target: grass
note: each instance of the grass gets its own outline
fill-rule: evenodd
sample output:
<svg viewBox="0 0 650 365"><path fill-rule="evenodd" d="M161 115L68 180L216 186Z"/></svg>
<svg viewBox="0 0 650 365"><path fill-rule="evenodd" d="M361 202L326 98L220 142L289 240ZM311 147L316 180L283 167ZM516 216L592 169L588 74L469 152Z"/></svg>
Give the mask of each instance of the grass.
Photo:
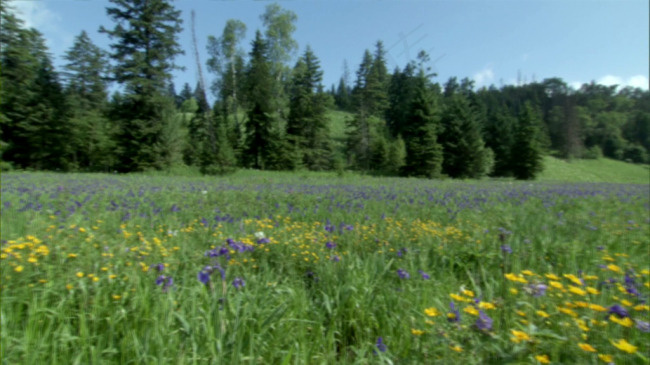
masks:
<svg viewBox="0 0 650 365"><path fill-rule="evenodd" d="M596 160L577 160L567 161L547 156L544 160L545 169L539 177L540 181L575 182L606 182L625 183L648 184L650 181L650 167L647 165L634 164L603 158Z"/></svg>
<svg viewBox="0 0 650 365"><path fill-rule="evenodd" d="M439 363L494 364L534 363L547 356L553 363L598 363L599 357L619 363L647 363L649 307L643 302L650 294L647 185L437 181L316 174L241 171L226 178L32 173L11 173L2 175L2 215L0 338L2 363L180 363L184 364L223 363L323 364L344 363ZM628 316L607 316L607 309L615 305L626 309ZM589 344L596 352L585 350L576 344ZM459 310L455 319L450 302ZM377 345L380 337L387 350Z"/></svg>

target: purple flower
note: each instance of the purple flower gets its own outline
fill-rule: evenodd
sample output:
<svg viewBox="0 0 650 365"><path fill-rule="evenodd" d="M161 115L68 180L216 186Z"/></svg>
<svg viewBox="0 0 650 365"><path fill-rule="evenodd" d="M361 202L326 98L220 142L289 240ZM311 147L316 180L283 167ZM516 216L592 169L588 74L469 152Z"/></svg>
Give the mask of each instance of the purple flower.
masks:
<svg viewBox="0 0 650 365"><path fill-rule="evenodd" d="M270 243L270 239L265 237L263 238L261 238L257 240L258 245L259 244L263 244Z"/></svg>
<svg viewBox="0 0 650 365"><path fill-rule="evenodd" d="M402 269L398 269L397 272L398 276L402 279L409 279L410 277L410 276L408 272Z"/></svg>
<svg viewBox="0 0 650 365"><path fill-rule="evenodd" d="M239 289L245 286L245 281L241 278L235 278L232 283L233 286L237 289Z"/></svg>
<svg viewBox="0 0 650 365"><path fill-rule="evenodd" d="M382 337L378 337L376 344L377 349L381 352L385 352L387 351L387 347L383 341Z"/></svg>
<svg viewBox="0 0 650 365"><path fill-rule="evenodd" d="M202 283L206 285L208 284L210 280L210 276L211 272L208 272L204 270L203 270L198 273L198 280Z"/></svg>
<svg viewBox="0 0 650 365"><path fill-rule="evenodd" d="M608 315L616 314L617 316L621 318L627 317L630 315L629 314L626 309L618 304L616 304L608 308Z"/></svg>
<svg viewBox="0 0 650 365"><path fill-rule="evenodd" d="M460 314L459 310L455 307L455 305L453 301L451 301L450 304L450 312L448 312L447 316L447 320L450 322L459 322L460 320Z"/></svg>
<svg viewBox="0 0 650 365"><path fill-rule="evenodd" d="M337 246L334 242L330 241L329 240L326 244L326 246L328 249L332 249Z"/></svg>
<svg viewBox="0 0 650 365"><path fill-rule="evenodd" d="M156 280L156 282L155 280L156 285L160 286L161 285L164 283L166 278L165 275L160 275Z"/></svg>
<svg viewBox="0 0 650 365"><path fill-rule="evenodd" d="M153 264L149 267L153 269L154 267L158 272L162 272L163 271L165 267L164 264L161 263L157 264Z"/></svg>
<svg viewBox="0 0 650 365"><path fill-rule="evenodd" d="M173 286L173 278L171 277L166 277L165 275L161 275L156 279L155 283L159 286L162 285L162 291L165 292L167 291L169 287Z"/></svg>
<svg viewBox="0 0 650 365"><path fill-rule="evenodd" d="M636 328L643 332L647 333L650 332L650 322L639 320L637 319L635 320Z"/></svg>
<svg viewBox="0 0 650 365"><path fill-rule="evenodd" d="M532 284L526 287L526 291L534 297L539 297L544 296L547 289L547 285L537 283L539 284Z"/></svg>
<svg viewBox="0 0 650 365"><path fill-rule="evenodd" d="M488 331L492 329L493 321L494 320L487 315L481 310L479 310L479 317L475 323L478 329L482 331Z"/></svg>
<svg viewBox="0 0 650 365"><path fill-rule="evenodd" d="M335 262L339 262L340 260L339 256L335 255L334 254L331 258L331 260Z"/></svg>
<svg viewBox="0 0 650 365"><path fill-rule="evenodd" d="M419 274L421 275L424 280L428 280L430 279L430 275L421 270L418 270Z"/></svg>
<svg viewBox="0 0 650 365"><path fill-rule="evenodd" d="M511 254L513 252L510 246L506 244L502 245L501 246L501 251L504 253Z"/></svg>

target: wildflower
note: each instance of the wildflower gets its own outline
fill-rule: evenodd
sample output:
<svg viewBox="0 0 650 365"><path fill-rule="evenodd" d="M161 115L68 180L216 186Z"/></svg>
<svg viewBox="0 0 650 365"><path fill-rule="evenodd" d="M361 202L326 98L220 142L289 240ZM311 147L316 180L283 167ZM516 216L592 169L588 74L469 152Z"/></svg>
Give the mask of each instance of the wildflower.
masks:
<svg viewBox="0 0 650 365"><path fill-rule="evenodd" d="M376 344L377 349L381 352L385 352L387 351L387 347L383 341L382 337L378 337Z"/></svg>
<svg viewBox="0 0 650 365"><path fill-rule="evenodd" d="M334 254L331 258L332 261L336 262L340 261L340 260L339 256L335 255Z"/></svg>
<svg viewBox="0 0 650 365"><path fill-rule="evenodd" d="M402 269L398 269L397 272L398 276L402 279L408 279L410 278L410 274L406 271Z"/></svg>
<svg viewBox="0 0 650 365"><path fill-rule="evenodd" d="M574 294L582 296L586 295L586 291L574 286L569 286L569 292L570 292Z"/></svg>
<svg viewBox="0 0 650 365"><path fill-rule="evenodd" d="M67 290L72 290L74 286L71 284L67 284L66 287Z"/></svg>
<svg viewBox="0 0 650 365"><path fill-rule="evenodd" d="M79 255L72 253L71 253L67 255L69 256L67 257L71 258L75 258Z"/></svg>
<svg viewBox="0 0 650 365"><path fill-rule="evenodd" d="M643 332L647 333L650 332L650 322L644 321L637 319L635 320L636 326L636 328Z"/></svg>
<svg viewBox="0 0 650 365"><path fill-rule="evenodd" d="M480 309L479 313L479 317L476 322L475 324L478 329L482 331L488 331L492 329L493 321L493 319L491 318L482 311Z"/></svg>
<svg viewBox="0 0 650 365"><path fill-rule="evenodd" d="M424 280L428 280L430 279L430 275L421 270L418 270L419 274L421 275Z"/></svg>
<svg viewBox="0 0 650 365"><path fill-rule="evenodd" d="M600 294L600 292L595 288L591 287L587 287L586 289L588 293L596 295Z"/></svg>
<svg viewBox="0 0 650 365"><path fill-rule="evenodd" d="M198 273L198 280L202 283L206 285L208 284L210 280L210 276L211 272L210 272L203 270Z"/></svg>
<svg viewBox="0 0 650 365"><path fill-rule="evenodd" d="M160 263L156 264L153 264L149 267L151 268L155 268L158 272L162 272L163 271L165 267L164 264Z"/></svg>
<svg viewBox="0 0 650 365"><path fill-rule="evenodd" d="M485 302L481 301L480 303L479 301L478 307L482 309L491 310L496 309L496 306L493 304L489 302Z"/></svg>
<svg viewBox="0 0 650 365"><path fill-rule="evenodd" d="M245 286L245 281L241 278L235 278L232 283L233 286L237 289L239 289Z"/></svg>
<svg viewBox="0 0 650 365"><path fill-rule="evenodd" d="M511 247L509 245L505 244L503 246L502 244L500 248L503 253L507 254L511 254L513 252Z"/></svg>
<svg viewBox="0 0 650 365"><path fill-rule="evenodd" d="M533 276L535 275L532 271L528 270L523 270L522 273L523 274L527 276Z"/></svg>
<svg viewBox="0 0 650 365"><path fill-rule="evenodd" d="M417 329L411 329L411 333L416 336L420 336L420 335L424 334L424 331Z"/></svg>
<svg viewBox="0 0 650 365"><path fill-rule="evenodd" d="M326 246L328 249L332 249L336 247L336 244L334 242L330 241L329 240L326 244Z"/></svg>
<svg viewBox="0 0 650 365"><path fill-rule="evenodd" d="M608 312L609 315L614 314L622 318L624 317L628 317L629 315L627 310L623 307L617 304L613 305L614 306L609 307Z"/></svg>
<svg viewBox="0 0 650 365"><path fill-rule="evenodd" d="M629 317L625 317L621 319L615 316L611 316L610 315L609 320L625 327L631 327L633 323L631 319Z"/></svg>
<svg viewBox="0 0 650 365"><path fill-rule="evenodd" d="M615 347L622 351L632 354L636 352L638 348L638 347L635 346L629 343L624 339L622 339L616 342L610 340Z"/></svg>
<svg viewBox="0 0 650 365"><path fill-rule="evenodd" d="M511 332L513 336L512 338L511 336L511 341L515 343L518 343L522 341L530 341L531 339L529 335L522 331L520 331L512 329Z"/></svg>
<svg viewBox="0 0 650 365"><path fill-rule="evenodd" d="M508 280L522 283L527 284L528 282L523 276L514 274L515 273L507 273L509 274L505 274L506 279L508 279Z"/></svg>
<svg viewBox="0 0 650 365"><path fill-rule="evenodd" d="M532 284L524 288L525 291L530 294L534 297L540 297L545 295L547 288L546 284L541 284L537 283L539 284Z"/></svg>
<svg viewBox="0 0 650 365"><path fill-rule="evenodd" d="M425 314L430 317L435 317L439 315L440 315L440 313L436 308L432 307L430 308L425 309Z"/></svg>
<svg viewBox="0 0 650 365"><path fill-rule="evenodd" d="M644 311L642 310L650 311L650 306L646 304L640 304L636 306L635 305L634 310L639 311Z"/></svg>
<svg viewBox="0 0 650 365"><path fill-rule="evenodd" d="M461 291L463 295L467 296L468 297L474 297L474 293L472 291L463 289Z"/></svg>
<svg viewBox="0 0 650 365"><path fill-rule="evenodd" d="M536 311L537 312L535 313L539 316L543 318L547 318L551 316L550 315L544 311L540 310Z"/></svg>
<svg viewBox="0 0 650 365"><path fill-rule="evenodd" d="M115 279L117 276L118 275L112 274L110 276L109 274L109 279Z"/></svg>
<svg viewBox="0 0 650 365"><path fill-rule="evenodd" d="M453 346L450 346L450 349L454 351L459 353L463 351L463 348L461 346L457 345Z"/></svg>
<svg viewBox="0 0 650 365"><path fill-rule="evenodd" d="M518 290L515 288L510 288L509 290L511 294L515 295L518 294Z"/></svg>
<svg viewBox="0 0 650 365"><path fill-rule="evenodd" d="M19 265L15 267L14 270L14 271L19 273L23 271L24 267L21 265Z"/></svg>
<svg viewBox="0 0 650 365"><path fill-rule="evenodd" d="M549 364L550 362L549 356L545 354L541 355L536 355L535 358L539 363L544 364Z"/></svg>
<svg viewBox="0 0 650 365"><path fill-rule="evenodd" d="M471 306L464 308L464 312L469 313L467 314L473 315L475 316L479 314L478 310L472 306Z"/></svg>
<svg viewBox="0 0 650 365"><path fill-rule="evenodd" d="M583 351L590 352L597 352L597 350L590 345L586 343L579 343L578 345Z"/></svg>
<svg viewBox="0 0 650 365"><path fill-rule="evenodd" d="M471 300L469 299L454 293L451 293L450 296L452 299L463 302L471 302Z"/></svg>
<svg viewBox="0 0 650 365"><path fill-rule="evenodd" d="M622 272L620 268L616 265L612 264L608 264L610 265L607 265L607 269L614 272L620 273Z"/></svg>
<svg viewBox="0 0 650 365"><path fill-rule="evenodd" d="M447 313L447 318L449 322L459 322L460 320L460 315L459 311L455 306L453 301L451 302L450 303L450 312Z"/></svg>
<svg viewBox="0 0 650 365"><path fill-rule="evenodd" d="M612 355L604 354L599 354L598 357L601 361L608 363L608 364L613 363L613 359Z"/></svg>
<svg viewBox="0 0 650 365"><path fill-rule="evenodd" d="M76 275L78 278L82 278L84 277L84 273L82 272L77 272Z"/></svg>
<svg viewBox="0 0 650 365"><path fill-rule="evenodd" d="M559 277L554 274L550 273L546 273L548 274L545 274L545 278L546 277L551 280L559 281L560 279Z"/></svg>
<svg viewBox="0 0 650 365"><path fill-rule="evenodd" d="M117 295L116 294L112 295L113 300L117 300L116 301L121 299L121 295Z"/></svg>

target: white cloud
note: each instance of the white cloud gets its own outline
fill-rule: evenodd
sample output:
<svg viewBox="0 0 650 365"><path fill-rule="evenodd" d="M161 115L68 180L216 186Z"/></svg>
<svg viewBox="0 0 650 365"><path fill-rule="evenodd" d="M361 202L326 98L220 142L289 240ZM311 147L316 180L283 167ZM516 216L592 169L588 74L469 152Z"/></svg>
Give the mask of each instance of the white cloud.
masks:
<svg viewBox="0 0 650 365"><path fill-rule="evenodd" d="M62 20L61 16L48 9L45 1L33 1L24 0L20 1L12 2L12 6L16 9L18 17L25 21L25 27L29 28L33 27L41 31L56 26L54 25Z"/></svg>
<svg viewBox="0 0 650 365"><path fill-rule="evenodd" d="M649 82L648 78L644 75L637 75L630 77L626 79L622 77L614 75L605 75L596 81L596 83L607 86L618 85L618 89L630 86L636 88L640 88L648 91L649 86ZM574 81L569 83L570 86L577 90L584 84L584 82Z"/></svg>
<svg viewBox="0 0 650 365"><path fill-rule="evenodd" d="M477 87L484 86L490 83L494 78L494 74L493 70L489 67L487 67L473 75L473 79L475 82Z"/></svg>

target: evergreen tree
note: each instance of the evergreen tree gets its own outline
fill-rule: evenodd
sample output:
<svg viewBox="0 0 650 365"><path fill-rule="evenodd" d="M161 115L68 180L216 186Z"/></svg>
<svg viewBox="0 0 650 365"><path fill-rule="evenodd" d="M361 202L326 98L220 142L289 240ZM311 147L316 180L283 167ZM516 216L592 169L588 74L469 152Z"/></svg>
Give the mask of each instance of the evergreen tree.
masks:
<svg viewBox="0 0 650 365"><path fill-rule="evenodd" d="M538 132L539 134L539 114L533 107L530 102L526 102L518 120L513 146L511 152L511 169L515 178L525 180L534 179L543 168L542 151L539 141Z"/></svg>
<svg viewBox="0 0 650 365"><path fill-rule="evenodd" d="M168 0L110 0L116 6L107 8L107 14L116 24L112 31L101 26L100 31L116 41L111 46L112 50L111 57L116 63L114 69L114 79L125 87L125 104L121 114L119 138L123 154L120 168L125 171L167 168L167 163L175 159L163 159L156 153L163 140L164 129L163 114L172 100L165 96L167 84L171 77L170 72L177 67L173 62L174 56L183 53L177 41L178 35L182 31L180 12L174 8Z"/></svg>
<svg viewBox="0 0 650 365"><path fill-rule="evenodd" d="M252 45L252 50L250 54L250 64L247 75L248 86L247 90L249 103L248 118L246 125L246 142L245 149L246 165L258 169L264 169L271 156L271 144L274 136L273 129L274 124L273 117L274 110L272 104L273 83L270 65L268 58L268 47L262 35L258 30Z"/></svg>
<svg viewBox="0 0 650 365"><path fill-rule="evenodd" d="M331 167L331 150L327 120L325 116L326 108L325 94L321 90L322 73L319 62L310 47L307 47L304 54L299 60L294 68L291 93L290 94L290 109L286 129L287 137L291 140L302 155L304 166L312 170L323 170Z"/></svg>
<svg viewBox="0 0 650 365"><path fill-rule="evenodd" d="M403 134L404 129L408 122L407 118L408 114L408 109L414 97L416 84L415 79L415 66L412 62L404 67L403 72L396 68L390 80L388 91L389 106L386 112L387 125L392 136L397 136Z"/></svg>
<svg viewBox="0 0 650 365"><path fill-rule="evenodd" d="M406 159L405 164L402 170L402 175L411 176L433 178L440 176L442 168L443 158L443 151L442 147L438 142L438 134L440 130L440 117L436 109L436 101L430 88L427 87L427 79L422 69L417 79L415 94L413 101L410 104L408 116L409 124L404 131L404 136L406 147Z"/></svg>

